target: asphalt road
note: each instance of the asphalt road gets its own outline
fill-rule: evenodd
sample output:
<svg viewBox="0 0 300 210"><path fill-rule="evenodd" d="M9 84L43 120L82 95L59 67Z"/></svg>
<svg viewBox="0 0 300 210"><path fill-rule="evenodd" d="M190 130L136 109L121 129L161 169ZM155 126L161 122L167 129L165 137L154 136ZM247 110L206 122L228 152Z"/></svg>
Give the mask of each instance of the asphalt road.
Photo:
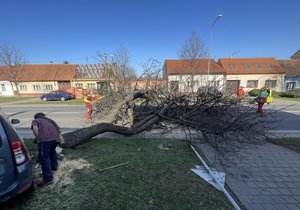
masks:
<svg viewBox="0 0 300 210"><path fill-rule="evenodd" d="M19 124L14 125L14 126L22 138L29 138L34 137L30 128L31 126L31 121L33 120L34 114L38 112L42 112L46 114L46 116L50 118L55 120L62 129L63 133L71 131L80 128L85 127L89 125L86 121L86 115L85 117L86 111L84 105L80 106L64 105L45 105L41 104L37 105L24 105L14 104L12 105L6 104L1 106L1 111L7 115L11 119L17 118L21 121Z"/></svg>
<svg viewBox="0 0 300 210"><path fill-rule="evenodd" d="M86 112L84 104L80 106L68 105L39 104L33 105L8 104L0 104L1 108L1 111L11 118L18 118L21 122L20 124L14 125L20 135L25 138L29 138L34 137L30 129L31 123L33 119L34 114L38 112L43 112L49 117L55 120L62 129L63 133L71 131L80 128L85 127L91 125L86 122ZM269 105L265 105L264 109L269 109L276 110L276 116L280 121L276 128L270 133L280 136L300 137L300 102L297 102L285 100L275 99L274 102Z"/></svg>

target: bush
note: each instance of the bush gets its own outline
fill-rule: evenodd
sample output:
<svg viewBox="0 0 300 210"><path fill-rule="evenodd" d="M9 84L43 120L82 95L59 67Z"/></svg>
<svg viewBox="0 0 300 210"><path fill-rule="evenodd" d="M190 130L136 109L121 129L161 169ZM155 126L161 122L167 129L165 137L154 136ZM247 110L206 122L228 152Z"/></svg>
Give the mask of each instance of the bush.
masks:
<svg viewBox="0 0 300 210"><path fill-rule="evenodd" d="M260 89L253 89L249 91L248 94L250 96L258 96Z"/></svg>
<svg viewBox="0 0 300 210"><path fill-rule="evenodd" d="M272 90L272 97L276 97L280 96L281 93L276 91L277 90Z"/></svg>
<svg viewBox="0 0 300 210"><path fill-rule="evenodd" d="M299 98L300 96L300 89L291 89L293 90L289 90L280 94L281 97L295 98Z"/></svg>

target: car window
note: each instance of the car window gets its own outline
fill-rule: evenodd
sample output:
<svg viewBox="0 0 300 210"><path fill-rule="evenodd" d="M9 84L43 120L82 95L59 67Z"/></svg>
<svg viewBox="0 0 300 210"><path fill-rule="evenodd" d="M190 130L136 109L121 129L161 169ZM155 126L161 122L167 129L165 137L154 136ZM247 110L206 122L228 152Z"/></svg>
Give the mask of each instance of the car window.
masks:
<svg viewBox="0 0 300 210"><path fill-rule="evenodd" d="M1 148L3 143L2 142L2 138L0 134L0 148Z"/></svg>

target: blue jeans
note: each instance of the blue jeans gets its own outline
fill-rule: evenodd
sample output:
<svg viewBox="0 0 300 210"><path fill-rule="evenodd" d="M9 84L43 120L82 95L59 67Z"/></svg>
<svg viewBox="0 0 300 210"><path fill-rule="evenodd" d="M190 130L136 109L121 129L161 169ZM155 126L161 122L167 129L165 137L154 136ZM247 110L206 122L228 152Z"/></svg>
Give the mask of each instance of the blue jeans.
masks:
<svg viewBox="0 0 300 210"><path fill-rule="evenodd" d="M43 177L44 181L48 182L53 180L53 176L51 170L56 170L58 166L58 164L55 150L58 143L57 141L51 141L47 142L40 142L39 145L41 161Z"/></svg>

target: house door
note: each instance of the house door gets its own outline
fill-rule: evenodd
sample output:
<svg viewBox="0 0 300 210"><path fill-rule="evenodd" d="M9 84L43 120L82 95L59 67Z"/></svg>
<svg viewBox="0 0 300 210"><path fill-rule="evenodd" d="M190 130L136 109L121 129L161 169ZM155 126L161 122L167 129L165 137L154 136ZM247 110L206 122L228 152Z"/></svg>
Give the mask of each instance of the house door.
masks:
<svg viewBox="0 0 300 210"><path fill-rule="evenodd" d="M227 80L226 91L227 94L232 94L236 92L236 89L237 91L240 85L240 81L238 80Z"/></svg>

